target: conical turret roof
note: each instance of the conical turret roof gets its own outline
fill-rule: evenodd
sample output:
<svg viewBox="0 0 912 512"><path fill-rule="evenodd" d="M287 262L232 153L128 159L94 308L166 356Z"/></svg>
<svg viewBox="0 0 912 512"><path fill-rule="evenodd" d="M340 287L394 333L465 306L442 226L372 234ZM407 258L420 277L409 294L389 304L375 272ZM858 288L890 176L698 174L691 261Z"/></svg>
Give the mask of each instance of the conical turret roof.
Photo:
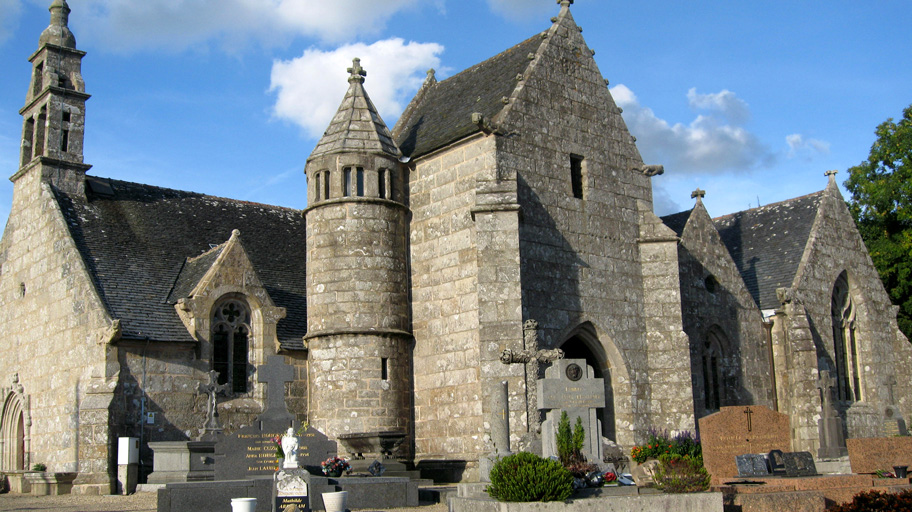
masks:
<svg viewBox="0 0 912 512"><path fill-rule="evenodd" d="M311 154L310 159L333 153L346 153L353 152L386 154L398 158L402 153L393 141L391 134L365 90L363 85L366 72L360 65L360 59L354 58L352 68L348 68L350 86L338 110L321 139Z"/></svg>

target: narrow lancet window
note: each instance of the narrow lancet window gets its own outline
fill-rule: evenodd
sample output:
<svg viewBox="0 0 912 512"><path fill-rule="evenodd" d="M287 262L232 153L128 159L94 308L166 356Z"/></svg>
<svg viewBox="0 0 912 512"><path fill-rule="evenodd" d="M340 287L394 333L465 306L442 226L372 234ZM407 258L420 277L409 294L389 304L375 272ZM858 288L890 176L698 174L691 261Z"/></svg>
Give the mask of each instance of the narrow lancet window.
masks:
<svg viewBox="0 0 912 512"><path fill-rule="evenodd" d="M360 167L356 167L356 195L360 197L364 195L364 170Z"/></svg>
<svg viewBox="0 0 912 512"><path fill-rule="evenodd" d="M574 198L584 199L584 159L582 156L574 155L570 155L570 171L572 193Z"/></svg>

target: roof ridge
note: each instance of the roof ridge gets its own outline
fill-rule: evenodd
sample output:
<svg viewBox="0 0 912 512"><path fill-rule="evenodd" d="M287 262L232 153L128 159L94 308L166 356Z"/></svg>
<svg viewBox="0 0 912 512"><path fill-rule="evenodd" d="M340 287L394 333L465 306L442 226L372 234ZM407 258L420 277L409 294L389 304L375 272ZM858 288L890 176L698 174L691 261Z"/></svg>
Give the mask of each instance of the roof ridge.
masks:
<svg viewBox="0 0 912 512"><path fill-rule="evenodd" d="M149 184L134 182L113 178L109 178L91 175L91 178L108 180L114 184L123 184L134 187L146 189L155 189L168 192L191 195L204 198L221 200L233 203L255 206L261 206L276 209L286 210L290 212L298 212L302 209L270 204L243 200L209 194L205 193L172 188Z"/></svg>
<svg viewBox="0 0 912 512"><path fill-rule="evenodd" d="M726 218L731 217L748 212L752 212L781 205L790 202L804 199L823 194L827 190L823 189L815 192L792 198L783 200L754 208L751 208L734 212L716 217L712 218L714 222L722 220Z"/></svg>

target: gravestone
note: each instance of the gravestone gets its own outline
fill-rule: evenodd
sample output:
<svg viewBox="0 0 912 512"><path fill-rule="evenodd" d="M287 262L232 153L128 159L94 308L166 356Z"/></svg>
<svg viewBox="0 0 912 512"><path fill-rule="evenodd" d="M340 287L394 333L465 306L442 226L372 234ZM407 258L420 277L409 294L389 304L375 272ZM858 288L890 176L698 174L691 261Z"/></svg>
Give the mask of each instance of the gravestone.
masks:
<svg viewBox="0 0 912 512"><path fill-rule="evenodd" d="M277 448L273 438L282 436L289 427L296 427L294 417L287 410L284 399L284 383L294 379L294 369L284 362L284 356L269 356L266 365L262 365L257 368L257 381L267 385L266 409L254 422L254 423L218 440L215 450L215 480L236 480L262 476L272 476L278 467ZM336 444L316 429L310 428L299 436L298 459L300 467L317 474L321 473L320 463L327 458L336 454Z"/></svg>
<svg viewBox="0 0 912 512"><path fill-rule="evenodd" d="M861 438L853 438L847 439L847 443L852 473L863 474L873 473L878 470L892 471L893 466L912 466L912 437L905 436L901 437Z"/></svg>
<svg viewBox="0 0 912 512"><path fill-rule="evenodd" d="M820 391L821 403L821 416L818 422L819 444L818 457L822 459L828 459L841 457L847 455L842 421L833 405L832 389L836 384L836 379L831 376L828 370L820 370L817 386Z"/></svg>
<svg viewBox="0 0 912 512"><path fill-rule="evenodd" d="M705 467L715 480L735 477L739 474L735 458L739 455L757 453L766 453L772 450L791 451L790 423L787 415L776 412L764 406L755 406L735 406L721 407L720 411L699 420L701 442Z"/></svg>
<svg viewBox="0 0 912 512"><path fill-rule="evenodd" d="M814 459L810 452L790 452L783 454L784 463L787 477L792 477L816 476L817 473Z"/></svg>
<svg viewBox="0 0 912 512"><path fill-rule="evenodd" d="M605 407L604 379L595 378L593 370L584 359L558 359L546 371L545 378L538 381L537 394L539 409L546 410L546 419L542 424L542 448L544 457L557 456L556 435L562 412L567 412L572 429L575 425L578 418L582 418L582 424L585 430L585 439L582 452L589 462L601 463L603 458L601 438L601 423L598 418L597 409Z"/></svg>
<svg viewBox="0 0 912 512"><path fill-rule="evenodd" d="M898 409L892 406L886 406L884 413L884 418L882 423L883 435L885 437L908 436L909 432L907 428L906 423L902 417Z"/></svg>
<svg viewBox="0 0 912 512"><path fill-rule="evenodd" d="M786 470L783 451L779 450L772 450L768 453L767 458L771 474L775 476L782 476L786 475Z"/></svg>
<svg viewBox="0 0 912 512"><path fill-rule="evenodd" d="M308 493L308 486L305 476L305 471L298 469L291 470L281 470L276 472L274 476L274 482L275 496L274 498L275 506L273 510L280 512L284 511L290 505L294 505L299 512L311 511L310 500Z"/></svg>
<svg viewBox="0 0 912 512"><path fill-rule="evenodd" d="M767 459L763 454L745 454L736 456L736 463L738 471L740 477L759 477L770 476L771 472L768 466Z"/></svg>

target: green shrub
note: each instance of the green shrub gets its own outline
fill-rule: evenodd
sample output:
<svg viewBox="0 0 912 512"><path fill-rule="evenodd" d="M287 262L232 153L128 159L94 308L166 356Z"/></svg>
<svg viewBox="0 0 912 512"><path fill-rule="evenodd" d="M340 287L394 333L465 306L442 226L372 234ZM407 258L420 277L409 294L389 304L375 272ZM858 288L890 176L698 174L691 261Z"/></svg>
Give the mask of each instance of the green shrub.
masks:
<svg viewBox="0 0 912 512"><path fill-rule="evenodd" d="M518 502L543 501L564 501L573 493L572 485L573 475L558 462L525 452L520 452L500 459L494 464L490 474L491 483L486 490L491 497L501 501Z"/></svg>
<svg viewBox="0 0 912 512"><path fill-rule="evenodd" d="M32 470L35 471L39 471L43 472L46 471L47 467L45 464L41 463L37 463L32 466Z"/></svg>
<svg viewBox="0 0 912 512"><path fill-rule="evenodd" d="M585 440L585 430L582 424L582 420L579 416L572 431L571 430L568 414L563 410L558 426L556 436L556 444L559 458L562 464L566 467L581 462L586 462L582 454L582 450Z"/></svg>
<svg viewBox="0 0 912 512"><path fill-rule="evenodd" d="M895 494L878 491L866 491L855 495L852 501L839 505L831 509L831 512L912 512L912 490L907 489Z"/></svg>
<svg viewBox="0 0 912 512"><path fill-rule="evenodd" d="M650 458L658 459L661 455L668 455L687 456L702 461L702 448L699 440L688 431L682 432L670 438L667 431L650 429L648 433L648 439L645 444L634 446L631 451L631 459L639 463L643 463Z"/></svg>
<svg viewBox="0 0 912 512"><path fill-rule="evenodd" d="M708 491L711 477L703 466L701 459L697 459L688 455L676 455L666 454L659 457L659 463L654 476L656 487L667 493L679 493Z"/></svg>

